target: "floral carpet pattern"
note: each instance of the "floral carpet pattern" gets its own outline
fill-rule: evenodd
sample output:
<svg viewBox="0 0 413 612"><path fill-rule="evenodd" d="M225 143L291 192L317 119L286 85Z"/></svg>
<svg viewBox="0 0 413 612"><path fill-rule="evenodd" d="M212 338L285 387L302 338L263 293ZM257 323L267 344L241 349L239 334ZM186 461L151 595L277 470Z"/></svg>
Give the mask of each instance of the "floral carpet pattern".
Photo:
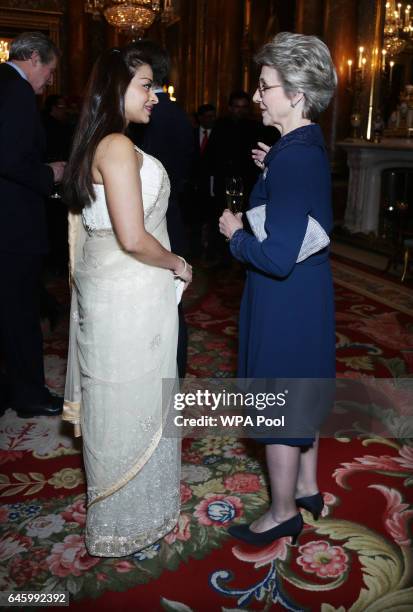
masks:
<svg viewBox="0 0 413 612"><path fill-rule="evenodd" d="M261 549L239 544L228 536L226 528L234 522L252 521L269 503L262 450L242 439L213 437L184 441L181 491L182 511L177 527L160 542L128 558L104 559L89 556L84 546L85 488L80 449L58 418L20 419L9 409L0 420L0 591L69 591L73 610L116 610L204 612L247 610L306 610L328 612L356 612L405 611L413 609L412 543L413 494L413 440L363 436L321 440L320 485L325 501L323 516L317 521L304 511L305 528L294 548L287 537ZM343 377L413 378L413 300L402 286L373 274L365 278L356 268L334 261L337 322L337 370ZM201 274L186 298L187 319L190 326L189 377L231 377L236 368L237 315L242 283L242 270L235 268L223 274ZM53 335L45 329L46 370L49 385L61 392L64 379L67 321L62 321ZM53 287L62 302L66 299L64 286Z"/></svg>

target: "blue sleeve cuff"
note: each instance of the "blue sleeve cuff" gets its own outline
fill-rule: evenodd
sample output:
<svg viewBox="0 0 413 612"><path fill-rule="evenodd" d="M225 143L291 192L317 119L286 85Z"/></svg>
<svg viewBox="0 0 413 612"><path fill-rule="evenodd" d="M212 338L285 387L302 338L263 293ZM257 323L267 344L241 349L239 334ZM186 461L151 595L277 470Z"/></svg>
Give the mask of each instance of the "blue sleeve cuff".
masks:
<svg viewBox="0 0 413 612"><path fill-rule="evenodd" d="M242 229L237 229L233 234L230 241L230 249L233 256L237 259L243 262L245 261L242 255L242 247L245 240L252 237L246 231Z"/></svg>

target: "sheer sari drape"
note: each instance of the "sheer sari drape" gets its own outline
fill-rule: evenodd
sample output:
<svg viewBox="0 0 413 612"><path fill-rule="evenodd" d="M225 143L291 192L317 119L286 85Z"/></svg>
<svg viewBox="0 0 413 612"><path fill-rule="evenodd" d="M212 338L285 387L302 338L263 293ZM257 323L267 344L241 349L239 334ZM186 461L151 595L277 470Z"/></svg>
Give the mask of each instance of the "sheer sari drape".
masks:
<svg viewBox="0 0 413 612"><path fill-rule="evenodd" d="M163 406L168 404L162 396L162 379L176 379L177 312L174 282L170 271L142 264L121 249L112 231L95 229L86 233L80 216L70 215L72 286L69 357L65 393L64 418L72 422L82 432L88 503L86 530L86 544L90 554L110 557L128 555L151 544L173 529L178 519L179 510L180 444L178 440L162 438ZM145 223L148 229L165 247L169 248L165 219L166 204L159 195Z"/></svg>

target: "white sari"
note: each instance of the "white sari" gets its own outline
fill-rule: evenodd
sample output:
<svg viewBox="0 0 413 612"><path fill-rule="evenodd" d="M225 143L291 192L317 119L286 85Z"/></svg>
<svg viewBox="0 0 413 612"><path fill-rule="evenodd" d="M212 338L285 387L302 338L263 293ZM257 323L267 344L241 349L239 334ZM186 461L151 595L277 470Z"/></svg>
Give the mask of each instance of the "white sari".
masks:
<svg viewBox="0 0 413 612"><path fill-rule="evenodd" d="M86 529L86 545L91 555L113 557L128 555L155 542L175 527L179 515L180 445L179 440L162 438L163 421L171 398L173 382L169 383L169 393L162 398L162 380L176 381L176 356L178 319L173 275L170 271L141 263L121 249L113 232L106 205L103 186L95 185L96 200L79 215L71 215L69 234L71 246L72 282L72 295L69 354L63 418L72 422L83 434L83 452L87 481L88 507ZM145 227L165 248L169 248L165 216L169 194L169 182L164 168L158 161L142 152L144 159L141 171Z"/></svg>

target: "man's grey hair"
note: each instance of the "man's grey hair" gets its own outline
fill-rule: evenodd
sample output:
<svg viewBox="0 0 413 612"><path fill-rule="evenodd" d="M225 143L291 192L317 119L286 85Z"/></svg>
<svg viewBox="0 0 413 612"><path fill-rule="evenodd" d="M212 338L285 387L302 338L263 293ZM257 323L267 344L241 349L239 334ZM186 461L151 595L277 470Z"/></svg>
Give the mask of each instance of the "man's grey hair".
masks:
<svg viewBox="0 0 413 612"><path fill-rule="evenodd" d="M314 120L318 118L319 113L326 109L335 91L337 83L337 76L328 47L318 37L286 32L282 32L277 35L258 52L255 57L256 63L261 66L266 66L276 69L285 92L288 97L292 97L301 91L305 96L303 113L303 117Z"/></svg>
<svg viewBox="0 0 413 612"><path fill-rule="evenodd" d="M34 32L25 32L17 36L12 42L10 47L9 58L10 61L16 60L23 61L30 59L33 52L37 52L39 54L40 60L43 64L48 64L56 57L60 57L60 52L54 42L42 32L32 31Z"/></svg>

